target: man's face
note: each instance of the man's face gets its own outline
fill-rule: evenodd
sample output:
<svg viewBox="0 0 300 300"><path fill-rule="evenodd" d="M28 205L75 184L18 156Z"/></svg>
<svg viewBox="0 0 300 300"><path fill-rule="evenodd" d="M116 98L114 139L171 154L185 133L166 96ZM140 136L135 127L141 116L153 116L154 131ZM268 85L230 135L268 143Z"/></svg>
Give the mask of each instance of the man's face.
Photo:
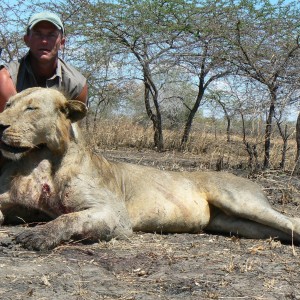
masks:
<svg viewBox="0 0 300 300"><path fill-rule="evenodd" d="M34 26L30 31L29 34L24 36L24 40L26 44L30 49L32 57L40 62L50 62L56 60L59 50L63 48L65 41L60 30L56 26L49 22L45 21L41 21Z"/></svg>

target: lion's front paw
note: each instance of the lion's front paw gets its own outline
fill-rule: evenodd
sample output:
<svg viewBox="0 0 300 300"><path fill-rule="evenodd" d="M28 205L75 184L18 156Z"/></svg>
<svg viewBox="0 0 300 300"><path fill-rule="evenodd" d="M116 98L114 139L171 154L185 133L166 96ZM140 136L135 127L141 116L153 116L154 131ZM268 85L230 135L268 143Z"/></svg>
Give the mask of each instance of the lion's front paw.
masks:
<svg viewBox="0 0 300 300"><path fill-rule="evenodd" d="M15 239L17 243L23 244L22 245L26 248L32 250L46 250L53 249L58 243L57 239L56 239L52 237L44 230L40 227L35 227L37 228L28 229L24 231L17 235Z"/></svg>

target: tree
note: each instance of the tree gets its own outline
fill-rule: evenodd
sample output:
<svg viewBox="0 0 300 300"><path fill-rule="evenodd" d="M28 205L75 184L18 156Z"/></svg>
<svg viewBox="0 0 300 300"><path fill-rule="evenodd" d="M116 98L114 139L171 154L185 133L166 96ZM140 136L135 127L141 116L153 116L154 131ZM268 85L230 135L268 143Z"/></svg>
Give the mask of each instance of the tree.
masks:
<svg viewBox="0 0 300 300"><path fill-rule="evenodd" d="M26 10L27 8L23 1L19 1L12 3L9 1L0 1L0 24L1 22L0 31L0 37L1 57L1 61L8 62L19 57L24 54L26 50L25 46L23 42L23 38L25 26L27 20L22 16L26 16Z"/></svg>
<svg viewBox="0 0 300 300"><path fill-rule="evenodd" d="M156 77L162 72L166 72L169 62L167 59L168 52L173 51L177 48L176 42L180 33L178 30L173 30L177 22L174 16L174 11L182 10L186 1L169 1L171 2L146 0L130 1L119 1L117 4L113 3L98 3L94 5L91 2L88 11L82 12L84 15L85 24L79 25L79 29L86 40L101 41L108 41L118 46L119 53L115 55L127 56L127 61L130 61L132 65L127 65L126 67L129 73L132 66L139 66L138 72L134 75L144 82L144 99L146 111L153 124L154 132L154 145L158 151L163 150L163 142L162 119L159 98L159 87L156 82Z"/></svg>
<svg viewBox="0 0 300 300"><path fill-rule="evenodd" d="M269 93L269 105L267 114L265 131L264 164L264 169L269 167L272 128L273 119L276 107L278 101L279 91L282 91L281 87L287 84L294 84L297 76L295 71L299 66L297 56L299 52L299 4L294 2L284 5L284 1L279 1L275 4L271 4L270 1L252 1L245 0L241 1L229 1L228 8L233 12L230 16L232 19L227 26L229 35L228 38L233 48L230 60L236 66L238 74L243 76L250 77L265 85Z"/></svg>
<svg viewBox="0 0 300 300"><path fill-rule="evenodd" d="M226 132L227 138L227 142L230 142L231 138L230 139L231 133L231 119L234 114L236 113L235 109L237 109L233 106L234 102L230 94L226 91L222 90L218 90L210 91L210 93L205 97L216 103L221 107L225 117L227 123Z"/></svg>
<svg viewBox="0 0 300 300"><path fill-rule="evenodd" d="M222 19L224 15L220 7L217 9L216 3L221 3L221 1L196 1L190 13L185 15L185 17L181 16L180 22L185 22L180 26L185 29L182 41L185 45L179 54L175 54L179 57L178 61L182 66L186 68L186 72L193 75L196 82L197 90L197 94L195 99L191 105L186 105L189 111L187 116L181 141L181 148L184 149L188 140L193 121L202 101L206 91L213 82L232 73L232 69L226 58L228 49L224 38L224 34L219 22L215 20Z"/></svg>

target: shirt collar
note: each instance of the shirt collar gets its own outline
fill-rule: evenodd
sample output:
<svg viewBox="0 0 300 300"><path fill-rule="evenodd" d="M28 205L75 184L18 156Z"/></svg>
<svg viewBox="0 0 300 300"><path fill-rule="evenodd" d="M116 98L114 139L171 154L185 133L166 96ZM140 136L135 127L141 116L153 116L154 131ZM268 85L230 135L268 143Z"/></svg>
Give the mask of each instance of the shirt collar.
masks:
<svg viewBox="0 0 300 300"><path fill-rule="evenodd" d="M58 58L57 66L55 74L50 78L47 80L52 80L58 77L60 82L62 81L62 66L60 58ZM24 60L27 71L32 75L34 75L32 69L30 62L30 57L29 59L30 54L29 50L25 56L24 55Z"/></svg>

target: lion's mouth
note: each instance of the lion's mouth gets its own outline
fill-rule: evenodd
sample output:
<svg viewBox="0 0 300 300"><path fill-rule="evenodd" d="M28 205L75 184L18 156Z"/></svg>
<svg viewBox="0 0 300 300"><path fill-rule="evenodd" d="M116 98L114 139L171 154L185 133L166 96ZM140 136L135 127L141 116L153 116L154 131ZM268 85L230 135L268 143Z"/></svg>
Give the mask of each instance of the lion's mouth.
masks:
<svg viewBox="0 0 300 300"><path fill-rule="evenodd" d="M28 151L32 148L28 147L23 147L11 146L7 144L0 140L0 149L8 152L16 154L21 153L23 153Z"/></svg>

